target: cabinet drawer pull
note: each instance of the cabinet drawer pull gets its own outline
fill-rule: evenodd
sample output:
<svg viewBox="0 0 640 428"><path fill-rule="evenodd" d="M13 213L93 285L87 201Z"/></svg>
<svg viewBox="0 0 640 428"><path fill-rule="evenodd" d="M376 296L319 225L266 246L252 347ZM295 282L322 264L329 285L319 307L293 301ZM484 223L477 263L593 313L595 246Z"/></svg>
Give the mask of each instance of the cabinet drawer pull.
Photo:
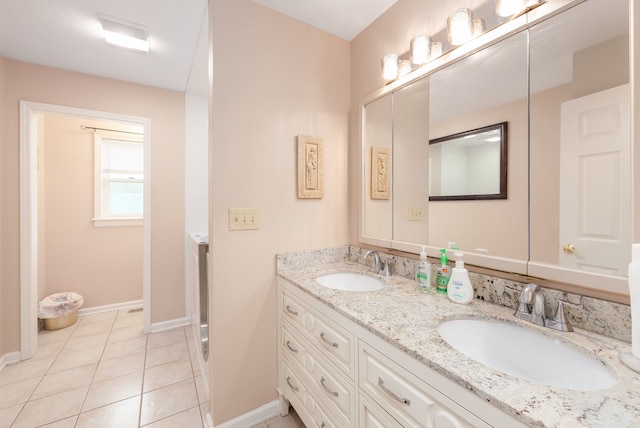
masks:
<svg viewBox="0 0 640 428"><path fill-rule="evenodd" d="M298 312L293 310L288 304L286 307L287 312L288 312L293 315L296 316L298 316Z"/></svg>
<svg viewBox="0 0 640 428"><path fill-rule="evenodd" d="M291 346L290 341L286 341L286 345L289 350L294 353L297 354L299 351Z"/></svg>
<svg viewBox="0 0 640 428"><path fill-rule="evenodd" d="M379 386L382 390L384 392L393 399L401 403L406 405L410 405L410 400L406 398L401 398L384 386L384 384L383 380L379 377L378 378L378 384Z"/></svg>
<svg viewBox="0 0 640 428"><path fill-rule="evenodd" d="M320 334L320 338L327 344L332 347L337 348L339 347L338 343L332 342L327 339L323 331Z"/></svg>
<svg viewBox="0 0 640 428"><path fill-rule="evenodd" d="M293 385L290 380L290 379L289 375L286 379L287 384L288 384L293 391L298 392L299 390L299 388Z"/></svg>
<svg viewBox="0 0 640 428"><path fill-rule="evenodd" d="M326 386L324 377L322 376L320 381L321 385L325 391L329 394L334 397L338 397L339 395L339 393L334 391L332 391Z"/></svg>

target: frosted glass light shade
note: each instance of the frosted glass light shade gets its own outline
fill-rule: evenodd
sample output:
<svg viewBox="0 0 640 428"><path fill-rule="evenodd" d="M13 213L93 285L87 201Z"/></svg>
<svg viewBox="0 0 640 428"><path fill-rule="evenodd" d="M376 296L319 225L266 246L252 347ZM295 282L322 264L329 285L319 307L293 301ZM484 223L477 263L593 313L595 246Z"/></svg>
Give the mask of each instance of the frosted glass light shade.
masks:
<svg viewBox="0 0 640 428"><path fill-rule="evenodd" d="M430 59L434 59L442 55L443 51L443 44L440 42L433 42L431 46L431 52Z"/></svg>
<svg viewBox="0 0 640 428"><path fill-rule="evenodd" d="M474 30L473 33L473 37L476 37L482 34L486 31L486 25L484 19L479 18L475 18L474 20L473 18L473 26Z"/></svg>
<svg viewBox="0 0 640 428"><path fill-rule="evenodd" d="M400 60L399 63L399 75L400 77L405 75L409 73L413 70L412 61L408 60Z"/></svg>
<svg viewBox="0 0 640 428"><path fill-rule="evenodd" d="M382 59L382 72L384 80L392 80L397 78L399 74L399 62L397 54L386 54Z"/></svg>
<svg viewBox="0 0 640 428"><path fill-rule="evenodd" d="M411 61L413 64L420 65L425 64L429 59L431 51L431 47L432 41L430 36L425 34L421 34L423 35L418 35L413 38L410 43Z"/></svg>
<svg viewBox="0 0 640 428"><path fill-rule="evenodd" d="M472 39L474 30L473 23L473 14L471 10L467 8L463 8L457 10L450 15L447 20L447 28L449 41L452 45L457 46L461 45Z"/></svg>
<svg viewBox="0 0 640 428"><path fill-rule="evenodd" d="M496 0L496 15L503 17L509 17L518 13L525 9L527 6L527 0Z"/></svg>

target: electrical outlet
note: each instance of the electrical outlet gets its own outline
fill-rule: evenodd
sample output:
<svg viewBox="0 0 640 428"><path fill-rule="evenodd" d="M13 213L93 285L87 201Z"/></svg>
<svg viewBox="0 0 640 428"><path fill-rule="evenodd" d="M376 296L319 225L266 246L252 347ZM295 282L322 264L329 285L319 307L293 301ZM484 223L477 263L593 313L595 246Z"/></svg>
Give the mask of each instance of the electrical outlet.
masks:
<svg viewBox="0 0 640 428"><path fill-rule="evenodd" d="M255 208L229 208L229 231L250 230L256 230L260 228L260 216L259 209Z"/></svg>
<svg viewBox="0 0 640 428"><path fill-rule="evenodd" d="M423 210L421 206L409 206L408 209L408 220L411 221L422 221L423 219Z"/></svg>

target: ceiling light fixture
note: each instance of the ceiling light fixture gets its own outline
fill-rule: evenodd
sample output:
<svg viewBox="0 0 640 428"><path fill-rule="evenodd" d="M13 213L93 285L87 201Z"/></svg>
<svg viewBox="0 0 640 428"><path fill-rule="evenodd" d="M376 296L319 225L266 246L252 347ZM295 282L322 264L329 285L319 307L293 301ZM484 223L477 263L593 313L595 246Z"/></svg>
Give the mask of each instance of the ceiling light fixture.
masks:
<svg viewBox="0 0 640 428"><path fill-rule="evenodd" d="M111 45L146 53L149 53L148 29L144 26L102 14L98 14L104 33L105 41Z"/></svg>

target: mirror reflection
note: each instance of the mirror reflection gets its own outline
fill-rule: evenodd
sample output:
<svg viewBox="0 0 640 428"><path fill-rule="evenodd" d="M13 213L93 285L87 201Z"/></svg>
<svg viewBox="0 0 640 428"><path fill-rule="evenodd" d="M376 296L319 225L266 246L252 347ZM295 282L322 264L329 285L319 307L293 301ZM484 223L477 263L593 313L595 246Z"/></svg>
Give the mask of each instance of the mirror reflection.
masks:
<svg viewBox="0 0 640 428"><path fill-rule="evenodd" d="M507 199L507 121L497 124L436 139L429 142L429 197L429 201L499 199Z"/></svg>
<svg viewBox="0 0 640 428"><path fill-rule="evenodd" d="M535 269L536 265L559 266L564 269L614 276L626 276L630 256L630 160L629 53L629 6L626 0L590 0L531 28L531 249L531 266Z"/></svg>

